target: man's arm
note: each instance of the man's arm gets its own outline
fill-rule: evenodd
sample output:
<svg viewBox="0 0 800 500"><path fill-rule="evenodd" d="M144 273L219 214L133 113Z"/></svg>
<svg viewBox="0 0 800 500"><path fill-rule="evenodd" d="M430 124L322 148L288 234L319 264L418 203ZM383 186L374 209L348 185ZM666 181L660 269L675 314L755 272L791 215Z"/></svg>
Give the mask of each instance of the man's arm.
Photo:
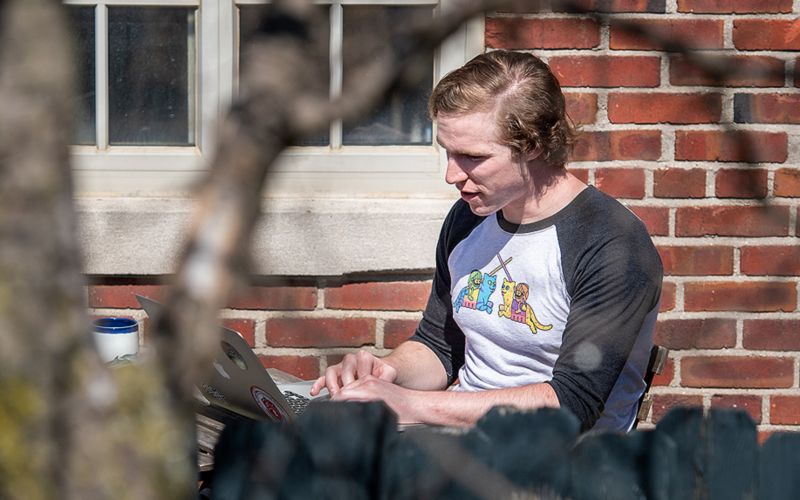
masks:
<svg viewBox="0 0 800 500"><path fill-rule="evenodd" d="M397 373L394 383L406 388L424 391L432 391L441 390L446 387L448 377L440 360L432 350L420 342L412 341L406 341L399 346L389 355L382 360L394 367Z"/></svg>
<svg viewBox="0 0 800 500"><path fill-rule="evenodd" d="M421 423L451 426L471 426L494 406L512 406L523 409L533 409L543 407L559 407L559 401L552 387L548 383L535 384L517 387L473 392L445 391L429 391L408 389L371 376L367 376L343 388L333 399L357 401L382 400L397 414L400 423Z"/></svg>
<svg viewBox="0 0 800 500"><path fill-rule="evenodd" d="M311 395L317 395L324 386L332 395L336 395L343 387L367 376L410 389L425 391L432 391L444 389L447 383L447 374L440 360L429 347L415 341L405 341L387 356L380 359L364 349L354 354L347 354L340 363L327 368L326 373L316 381L311 390Z"/></svg>

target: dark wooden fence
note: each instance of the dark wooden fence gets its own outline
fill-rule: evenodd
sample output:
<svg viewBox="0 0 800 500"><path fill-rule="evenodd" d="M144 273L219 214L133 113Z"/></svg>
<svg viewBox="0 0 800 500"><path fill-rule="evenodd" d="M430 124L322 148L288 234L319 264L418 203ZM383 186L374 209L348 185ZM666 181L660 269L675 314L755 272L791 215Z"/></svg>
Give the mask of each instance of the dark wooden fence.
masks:
<svg viewBox="0 0 800 500"><path fill-rule="evenodd" d="M746 413L712 408L705 416L700 408L673 409L654 429L622 434L611 433L579 434L577 420L565 411L544 409L532 413L494 408L472 429L459 433L441 429L413 428L397 433L395 416L380 403L315 404L293 424L247 423L228 426L222 435L215 451L216 464L212 484L213 499L493 499L498 498L643 499L800 499L800 434L776 433L759 447L755 425Z"/></svg>

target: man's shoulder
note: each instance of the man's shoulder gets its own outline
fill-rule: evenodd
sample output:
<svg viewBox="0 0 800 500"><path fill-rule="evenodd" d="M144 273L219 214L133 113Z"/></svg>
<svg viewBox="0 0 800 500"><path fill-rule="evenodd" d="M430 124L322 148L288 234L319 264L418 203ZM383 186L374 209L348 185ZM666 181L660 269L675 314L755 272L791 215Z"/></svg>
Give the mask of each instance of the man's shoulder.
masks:
<svg viewBox="0 0 800 500"><path fill-rule="evenodd" d="M582 200L574 209L571 217L565 222L566 226L575 226L579 231L572 236L586 238L591 236L609 238L624 236L639 238L643 238L649 241L650 237L646 227L639 217L615 198L589 185L583 194Z"/></svg>
<svg viewBox="0 0 800 500"><path fill-rule="evenodd" d="M559 233L566 252L572 255L574 261L602 263L606 265L608 260L623 261L628 260L628 265L634 262L660 273L661 265L660 258L645 225L635 214L616 199L590 186L583 201L561 228Z"/></svg>

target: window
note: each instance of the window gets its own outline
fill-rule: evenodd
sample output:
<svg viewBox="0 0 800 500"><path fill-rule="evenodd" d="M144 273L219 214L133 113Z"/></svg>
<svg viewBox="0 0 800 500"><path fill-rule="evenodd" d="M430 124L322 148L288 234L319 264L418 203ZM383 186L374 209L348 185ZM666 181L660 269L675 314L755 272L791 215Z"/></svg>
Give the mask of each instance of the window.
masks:
<svg viewBox="0 0 800 500"><path fill-rule="evenodd" d="M79 92L76 98L76 126L73 157L81 192L159 193L184 190L213 155L214 128L231 98L236 93L241 52L261 8L270 8L267 0L66 0L72 19L79 59ZM441 162L433 141L433 128L426 114L426 100L435 78L482 50L482 30L470 36L467 30L447 42L431 62L423 84L413 92L391 96L372 115L352 123L332 122L328 130L291 147L283 156L270 183L272 194L322 193L379 194L419 192L441 184ZM320 79L332 97L347 89L353 76L352 67L376 45L397 43L401 35L397 28L445 9L450 0L317 0L316 7L329 28L320 38L320 56L307 63L320 67Z"/></svg>

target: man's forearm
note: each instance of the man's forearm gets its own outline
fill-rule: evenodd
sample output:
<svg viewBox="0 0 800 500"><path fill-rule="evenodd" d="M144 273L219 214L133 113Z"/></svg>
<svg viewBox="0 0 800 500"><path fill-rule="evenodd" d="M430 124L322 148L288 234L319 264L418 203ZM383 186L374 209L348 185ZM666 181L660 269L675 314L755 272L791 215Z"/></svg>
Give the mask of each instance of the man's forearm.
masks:
<svg viewBox="0 0 800 500"><path fill-rule="evenodd" d="M430 392L418 391L412 396L416 421L429 424L453 426L471 426L494 406L512 406L523 409L533 409L543 407L560 407L559 401L552 387L547 382L525 386L492 390L468 392L454 391L436 391Z"/></svg>
<svg viewBox="0 0 800 500"><path fill-rule="evenodd" d="M397 372L395 383L406 388L424 391L435 391L445 389L447 382L447 375L441 362L431 349L421 343L414 341L406 341L397 347L390 355L381 359L393 367Z"/></svg>

